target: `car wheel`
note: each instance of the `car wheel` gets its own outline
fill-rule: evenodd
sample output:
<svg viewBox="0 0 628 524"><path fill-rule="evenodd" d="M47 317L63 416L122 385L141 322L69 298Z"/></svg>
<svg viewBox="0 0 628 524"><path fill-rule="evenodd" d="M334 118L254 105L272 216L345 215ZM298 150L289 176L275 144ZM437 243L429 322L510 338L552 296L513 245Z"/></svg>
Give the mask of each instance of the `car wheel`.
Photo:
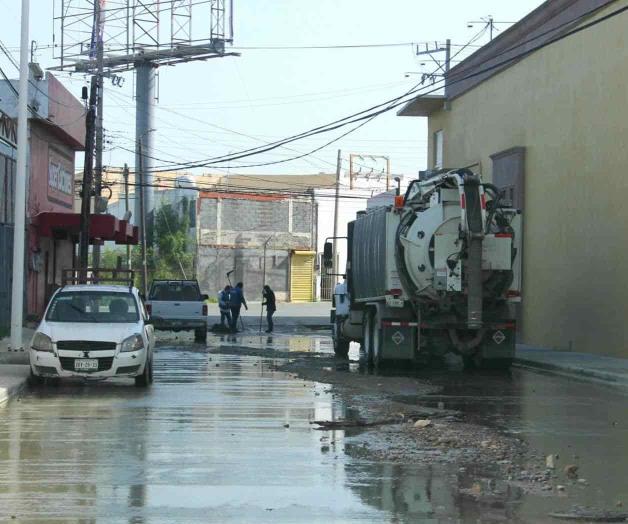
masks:
<svg viewBox="0 0 628 524"><path fill-rule="evenodd" d="M44 384L44 377L39 376L34 374L32 367L30 370L29 383L33 385L40 385Z"/></svg>
<svg viewBox="0 0 628 524"><path fill-rule="evenodd" d="M135 386L140 387L147 387L150 383L150 373L151 361L147 355L147 360L144 367L143 373L140 375L135 377Z"/></svg>
<svg viewBox="0 0 628 524"><path fill-rule="evenodd" d="M153 365L153 359L152 354L150 359L149 374L149 382L152 384L154 380Z"/></svg>

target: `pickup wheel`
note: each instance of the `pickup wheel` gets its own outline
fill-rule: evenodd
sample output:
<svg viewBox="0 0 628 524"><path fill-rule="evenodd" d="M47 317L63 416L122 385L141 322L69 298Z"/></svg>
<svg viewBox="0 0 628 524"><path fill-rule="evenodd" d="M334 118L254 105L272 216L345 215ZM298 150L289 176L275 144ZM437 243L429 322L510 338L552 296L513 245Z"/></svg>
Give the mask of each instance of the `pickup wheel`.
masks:
<svg viewBox="0 0 628 524"><path fill-rule="evenodd" d="M152 359L147 355L147 360L144 367L143 373L140 375L135 377L135 387L145 387L149 386L152 381L151 379L152 373Z"/></svg>
<svg viewBox="0 0 628 524"><path fill-rule="evenodd" d="M202 343L206 343L207 339L207 327L203 328L199 328L195 329L194 334L195 332L194 338L195 342Z"/></svg>

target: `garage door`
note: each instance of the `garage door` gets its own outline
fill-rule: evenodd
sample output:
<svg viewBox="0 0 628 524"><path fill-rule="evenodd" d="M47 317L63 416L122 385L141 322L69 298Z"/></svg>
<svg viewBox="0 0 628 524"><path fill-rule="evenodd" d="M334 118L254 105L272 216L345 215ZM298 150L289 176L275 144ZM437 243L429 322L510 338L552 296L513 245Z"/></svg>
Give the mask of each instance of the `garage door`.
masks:
<svg viewBox="0 0 628 524"><path fill-rule="evenodd" d="M315 252L303 251L297 251L292 253L291 262L291 275L290 298L292 302L310 302L314 300L314 272Z"/></svg>

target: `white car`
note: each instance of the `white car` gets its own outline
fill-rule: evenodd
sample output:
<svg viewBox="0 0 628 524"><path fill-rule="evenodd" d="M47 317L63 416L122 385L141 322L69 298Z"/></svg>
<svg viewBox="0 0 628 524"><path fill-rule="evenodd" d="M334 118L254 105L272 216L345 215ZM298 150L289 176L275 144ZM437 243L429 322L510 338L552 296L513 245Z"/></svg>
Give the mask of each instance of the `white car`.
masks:
<svg viewBox="0 0 628 524"><path fill-rule="evenodd" d="M31 341L29 353L32 381L41 382L46 378L80 377L94 379L117 377L133 377L137 386L148 386L153 381L153 366L154 330L137 289L129 286L109 285L66 285L55 292Z"/></svg>

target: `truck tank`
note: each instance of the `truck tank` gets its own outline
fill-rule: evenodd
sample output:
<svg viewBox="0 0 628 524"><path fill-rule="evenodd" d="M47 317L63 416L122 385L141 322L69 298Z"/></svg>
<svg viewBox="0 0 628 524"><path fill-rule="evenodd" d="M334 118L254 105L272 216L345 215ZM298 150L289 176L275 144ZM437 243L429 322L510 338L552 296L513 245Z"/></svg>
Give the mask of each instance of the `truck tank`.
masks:
<svg viewBox="0 0 628 524"><path fill-rule="evenodd" d="M465 356L479 354L491 356L494 348L497 356L506 363L514 350L515 315L510 303L517 301L520 293L521 255L521 215L505 201L497 188L466 169L440 172L428 180L416 180L410 186L404 197L398 196L394 205L371 209L361 213L349 226L345 295L350 304L349 313L335 320L335 341L361 340L376 358L412 358L411 344L415 344L415 354L424 346L444 346Z"/></svg>

